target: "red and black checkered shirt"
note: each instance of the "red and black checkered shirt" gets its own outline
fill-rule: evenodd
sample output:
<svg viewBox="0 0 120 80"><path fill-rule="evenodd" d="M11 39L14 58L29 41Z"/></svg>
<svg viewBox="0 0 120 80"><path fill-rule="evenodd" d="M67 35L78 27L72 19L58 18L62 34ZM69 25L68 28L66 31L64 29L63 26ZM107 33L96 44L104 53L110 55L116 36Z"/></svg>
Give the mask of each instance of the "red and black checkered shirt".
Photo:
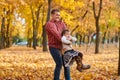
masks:
<svg viewBox="0 0 120 80"><path fill-rule="evenodd" d="M64 22L60 21L56 22L56 21L51 20L47 22L45 27L48 37L48 43L49 47L52 47L60 49L62 48L61 35L62 32L65 28L66 30L66 24L65 26Z"/></svg>

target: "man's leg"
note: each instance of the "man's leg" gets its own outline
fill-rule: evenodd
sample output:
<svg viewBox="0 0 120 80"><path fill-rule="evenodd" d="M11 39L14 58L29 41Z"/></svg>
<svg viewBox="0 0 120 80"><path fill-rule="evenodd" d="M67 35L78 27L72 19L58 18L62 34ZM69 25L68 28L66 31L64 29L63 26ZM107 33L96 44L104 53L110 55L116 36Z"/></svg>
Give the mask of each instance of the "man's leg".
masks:
<svg viewBox="0 0 120 80"><path fill-rule="evenodd" d="M70 68L69 67L65 67L64 65L64 70L65 80L71 80L70 77Z"/></svg>
<svg viewBox="0 0 120 80"><path fill-rule="evenodd" d="M52 56L56 64L56 66L54 72L54 80L60 80L60 73L62 66L62 57L60 53L60 50L56 48L50 47L49 49Z"/></svg>
<svg viewBox="0 0 120 80"><path fill-rule="evenodd" d="M65 61L63 61L64 71L65 80L71 80L70 75L70 67L65 67L64 62ZM63 56L62 55L62 60L63 60Z"/></svg>

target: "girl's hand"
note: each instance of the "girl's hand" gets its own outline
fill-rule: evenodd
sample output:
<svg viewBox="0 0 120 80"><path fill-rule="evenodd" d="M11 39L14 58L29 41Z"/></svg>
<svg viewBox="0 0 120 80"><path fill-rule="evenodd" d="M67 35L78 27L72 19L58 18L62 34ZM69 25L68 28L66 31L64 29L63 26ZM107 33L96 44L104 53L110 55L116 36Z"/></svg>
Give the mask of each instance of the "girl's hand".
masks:
<svg viewBox="0 0 120 80"><path fill-rule="evenodd" d="M67 36L67 40L72 41L72 38L69 36Z"/></svg>

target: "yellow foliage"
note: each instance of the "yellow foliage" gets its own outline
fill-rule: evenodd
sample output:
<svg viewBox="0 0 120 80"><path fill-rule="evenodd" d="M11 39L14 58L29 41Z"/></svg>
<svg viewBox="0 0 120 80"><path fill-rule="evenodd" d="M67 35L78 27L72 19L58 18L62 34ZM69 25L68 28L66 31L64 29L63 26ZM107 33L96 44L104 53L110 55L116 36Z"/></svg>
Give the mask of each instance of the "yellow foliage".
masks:
<svg viewBox="0 0 120 80"><path fill-rule="evenodd" d="M38 50L33 50L32 48L22 47L11 47L0 51L0 79L4 80L5 79L15 80L15 79L19 80L17 79L28 80L26 79L33 80L52 80L53 78L53 74L55 66L55 64L51 56L48 52L43 53L41 48L38 48ZM115 52L119 50L113 46L109 48L101 48L102 52L96 55L93 50L93 46L91 46L88 50L88 52L86 53L84 53L83 62L85 64L89 64L91 65L91 69L87 70L85 70L82 72L77 71L76 69L76 65L75 63L72 67L71 65L71 76L72 80L111 80L119 80L120 78L116 75L117 73L118 58L118 54ZM86 51L85 46L81 46L83 47L75 47L76 50L81 50L79 51L85 52ZM62 68L61 76L61 80L64 80L64 72Z"/></svg>
<svg viewBox="0 0 120 80"><path fill-rule="evenodd" d="M41 4L40 12L39 12L40 14L38 24L39 22L39 26L37 29L38 31L37 38L40 38L42 33L42 24L43 26L46 22L48 6L48 0L0 0L0 16L1 14L0 22L1 20L0 25L2 24L2 17L9 18L7 17L11 18L10 29L10 31L14 31L12 32L12 36L18 35L19 34L25 38L29 36L29 38L32 38L33 36L33 20L32 15L31 8L32 6L33 15L35 20L36 20L36 16L38 8ZM77 32L81 34L81 35L86 34L84 35L89 35L90 32L95 32L95 23L93 15L92 6L91 2L90 4L89 2L89 6L87 6L89 0L51 0L52 2L51 6L52 8L56 8L56 7L61 10L61 16L63 20L67 25L67 27L71 30L72 30L78 25L79 27L74 31L75 33ZM109 31L113 34L110 35L114 36L113 32L114 33L116 33L118 32L118 28L120 24L119 25L119 21L117 21L119 16L118 10L115 9L116 4L115 4L114 0L112 1L108 0L104 0L103 3L104 4L102 8L103 8L102 11L100 22L100 27L102 23L104 26L108 26L106 25L110 22L116 21L114 22L118 24L117 25L110 28L109 27ZM88 12L83 21L81 18L86 10L88 10ZM11 15L6 15L6 11L8 11L9 10L12 12ZM99 0L94 0L96 4L96 7L98 7ZM18 20L19 18L24 19L25 19L25 23L23 25L22 20ZM103 28L103 30L101 29L100 28L101 32L105 32L106 30L106 28ZM8 23L8 21L5 21L5 27ZM44 17L43 24L42 22L42 18ZM6 10L4 13L3 9L5 8ZM99 10L96 10L96 14L98 11ZM43 13L43 9L44 11L44 16ZM112 21L109 20L111 19ZM43 7L44 5L44 9ZM5 20L7 20L6 18ZM1 29L1 25L0 27ZM23 28L24 26L24 30Z"/></svg>

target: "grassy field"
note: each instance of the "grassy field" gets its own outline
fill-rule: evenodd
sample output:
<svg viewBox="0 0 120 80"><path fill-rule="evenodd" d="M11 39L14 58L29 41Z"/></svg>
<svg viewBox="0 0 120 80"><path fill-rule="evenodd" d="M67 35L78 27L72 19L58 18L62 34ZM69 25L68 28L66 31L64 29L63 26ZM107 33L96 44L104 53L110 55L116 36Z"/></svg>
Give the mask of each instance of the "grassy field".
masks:
<svg viewBox="0 0 120 80"><path fill-rule="evenodd" d="M42 50L43 49L39 48L36 50L31 49L33 48L21 47L12 47L7 49L1 50L0 51L0 80L52 80L53 78L53 73L55 64L49 52L42 52ZM110 48L104 47L106 48L100 48L100 53L98 54L94 54L94 47L86 48L86 46L82 46L84 47L77 47L74 49L82 51L84 54L83 63L85 64L89 64L91 65L91 69L83 71L84 72L79 72L76 70L76 66L75 62L74 64L71 68L71 74L72 80L120 80L120 77L117 76L118 60L118 48L117 48L113 46L108 47ZM64 80L64 71L62 68L61 75L61 80Z"/></svg>

